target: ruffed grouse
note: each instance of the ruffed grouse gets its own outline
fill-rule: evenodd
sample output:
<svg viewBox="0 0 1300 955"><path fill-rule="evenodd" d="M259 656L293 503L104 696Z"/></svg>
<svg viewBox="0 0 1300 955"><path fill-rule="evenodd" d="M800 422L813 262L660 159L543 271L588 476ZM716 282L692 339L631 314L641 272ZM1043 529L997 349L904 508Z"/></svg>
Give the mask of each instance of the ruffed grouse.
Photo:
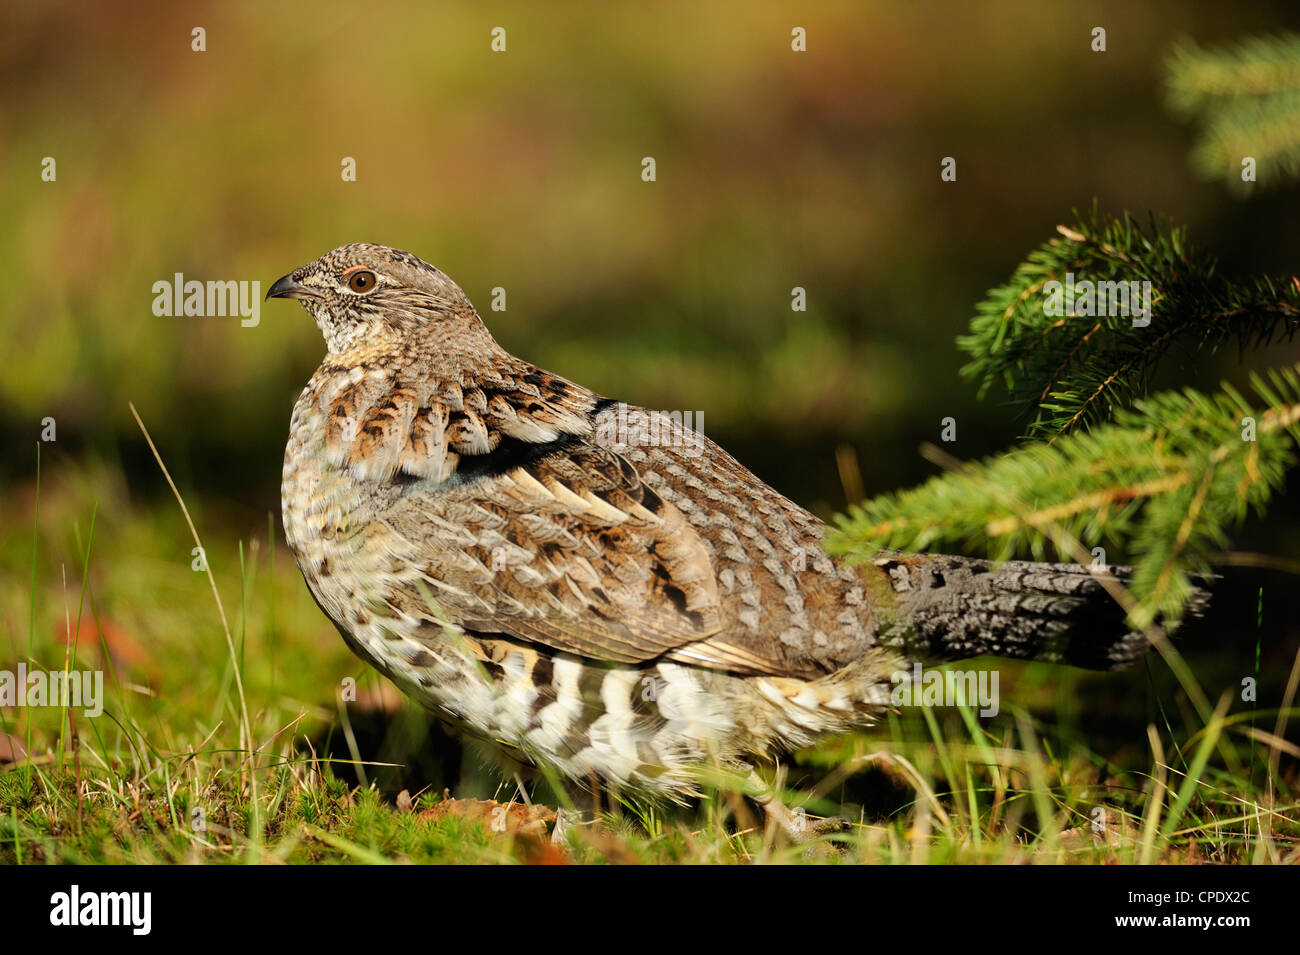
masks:
<svg viewBox="0 0 1300 955"><path fill-rule="evenodd" d="M886 555L856 567L824 554L824 523L765 484L714 443L671 417L621 405L510 355L497 344L460 288L442 272L410 253L372 244L342 246L274 283L267 296L299 299L324 333L328 353L294 407L283 471L282 502L285 533L314 598L353 649L417 701L477 735L580 780L594 773L614 785L679 798L693 790L701 763L734 767L873 720L889 706L895 675L919 660L938 661L987 653L1111 669L1147 651L1093 575L1078 565L1003 563L954 557Z"/></svg>

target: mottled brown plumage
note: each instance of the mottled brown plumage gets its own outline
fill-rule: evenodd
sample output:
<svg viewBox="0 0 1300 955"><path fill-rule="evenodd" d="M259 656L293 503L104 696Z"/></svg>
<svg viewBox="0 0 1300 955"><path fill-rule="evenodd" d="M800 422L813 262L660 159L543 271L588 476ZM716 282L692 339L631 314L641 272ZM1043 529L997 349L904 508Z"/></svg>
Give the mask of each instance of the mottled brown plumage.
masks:
<svg viewBox="0 0 1300 955"><path fill-rule="evenodd" d="M885 555L865 566L850 566L823 553L824 524L762 482L718 446L672 418L617 404L509 355L495 342L458 286L436 268L407 253L367 243L341 247L275 283L268 296L299 298L321 328L329 352L295 406L283 471L282 506L287 537L314 597L354 650L426 706L527 760L543 760L576 779L594 772L611 782L676 797L692 790L698 766L708 760L734 766L870 721L888 704L893 675L917 658L944 659L986 652L1053 659L1105 668L1124 664L1146 649L1086 570L1075 565L1003 564L949 557Z"/></svg>

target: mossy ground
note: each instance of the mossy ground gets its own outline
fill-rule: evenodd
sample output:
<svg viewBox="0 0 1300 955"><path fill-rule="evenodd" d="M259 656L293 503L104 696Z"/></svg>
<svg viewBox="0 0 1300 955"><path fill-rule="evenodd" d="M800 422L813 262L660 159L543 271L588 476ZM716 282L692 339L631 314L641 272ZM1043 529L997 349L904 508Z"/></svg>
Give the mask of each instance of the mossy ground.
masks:
<svg viewBox="0 0 1300 955"><path fill-rule="evenodd" d="M310 597L270 523L236 533L218 512L188 502L213 575L221 610L206 572L193 569L193 541L174 501L138 506L110 471L64 466L35 492L9 502L31 531L6 537L0 564L8 666L104 670L104 713L96 718L51 707L0 709L7 760L0 764L0 861L25 863L342 862L700 862L821 861L891 863L1064 862L1287 863L1300 857L1295 743L1273 736L1295 653L1282 639L1261 646L1258 705L1239 701L1239 676L1215 670L1215 657L1188 659L1215 711L1205 718L1159 657L1126 674L1090 674L1042 665L1000 664L1002 712L981 720L972 709L907 709L876 728L796 755L781 766L788 806L849 819L853 826L820 852L789 843L735 787L719 786L688 808L649 806L602 797L597 823L573 828L563 845L519 831L495 832L488 820L428 812L451 786L459 797L518 800L518 786L455 748L430 719L350 655ZM563 801L543 781L525 786L538 802ZM356 700L341 702L348 679L356 681Z"/></svg>

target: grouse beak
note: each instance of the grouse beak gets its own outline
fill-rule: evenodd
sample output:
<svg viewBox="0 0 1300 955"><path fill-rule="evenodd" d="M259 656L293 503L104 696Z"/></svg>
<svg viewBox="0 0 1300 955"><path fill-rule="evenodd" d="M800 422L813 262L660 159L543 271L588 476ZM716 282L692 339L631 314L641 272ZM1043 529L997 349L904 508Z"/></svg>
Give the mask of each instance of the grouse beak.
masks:
<svg viewBox="0 0 1300 955"><path fill-rule="evenodd" d="M306 286L295 280L292 273L277 280L270 288L265 296L266 300L277 298L304 299L314 297L314 293Z"/></svg>

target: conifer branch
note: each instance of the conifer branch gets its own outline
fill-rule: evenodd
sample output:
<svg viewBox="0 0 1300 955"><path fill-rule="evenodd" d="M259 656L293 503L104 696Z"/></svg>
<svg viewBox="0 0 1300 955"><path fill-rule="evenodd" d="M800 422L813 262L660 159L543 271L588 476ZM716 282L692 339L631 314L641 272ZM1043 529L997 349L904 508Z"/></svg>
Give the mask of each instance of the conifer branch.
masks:
<svg viewBox="0 0 1300 955"><path fill-rule="evenodd" d="M1300 36L1285 34L1280 36L1250 38L1232 49L1204 50L1192 43L1181 44L1173 50L1166 64L1170 108L1177 114L1200 122L1201 134L1191 156L1194 167L1207 178L1222 178L1234 190L1249 191L1256 182L1267 186L1300 176ZM1250 178L1243 177L1243 160L1253 161Z"/></svg>
<svg viewBox="0 0 1300 955"><path fill-rule="evenodd" d="M1193 591L1192 577L1209 572L1208 556L1225 548L1229 531L1252 511L1259 512L1281 485L1300 445L1300 370L1300 366L1253 379L1254 389L1266 404L1258 410L1228 385L1212 397L1190 390L1160 393L1118 413L1116 422L1064 436L1053 442L1037 442L934 478L919 487L869 500L842 517L826 542L830 552L868 559L879 550L973 549L1002 560L1026 551L1036 559L1050 559L1076 539L1108 550L1106 562L1134 564L1130 588L1136 602L1129 617L1134 626L1145 627L1158 618L1176 621Z"/></svg>
<svg viewBox="0 0 1300 955"><path fill-rule="evenodd" d="M1173 348L1214 349L1232 341L1244 350L1294 335L1300 328L1300 280L1263 278L1235 282L1218 276L1214 259L1190 245L1184 229L1154 221L1145 231L1130 217L1104 218L1095 209L1072 228L1058 226L1059 235L1031 254L1006 284L990 291L958 344L972 356L962 375L979 382L981 397L997 382L1004 384L1013 403L1025 405L1033 416L1026 434L1049 439L1107 418L1142 393L1153 369Z"/></svg>

